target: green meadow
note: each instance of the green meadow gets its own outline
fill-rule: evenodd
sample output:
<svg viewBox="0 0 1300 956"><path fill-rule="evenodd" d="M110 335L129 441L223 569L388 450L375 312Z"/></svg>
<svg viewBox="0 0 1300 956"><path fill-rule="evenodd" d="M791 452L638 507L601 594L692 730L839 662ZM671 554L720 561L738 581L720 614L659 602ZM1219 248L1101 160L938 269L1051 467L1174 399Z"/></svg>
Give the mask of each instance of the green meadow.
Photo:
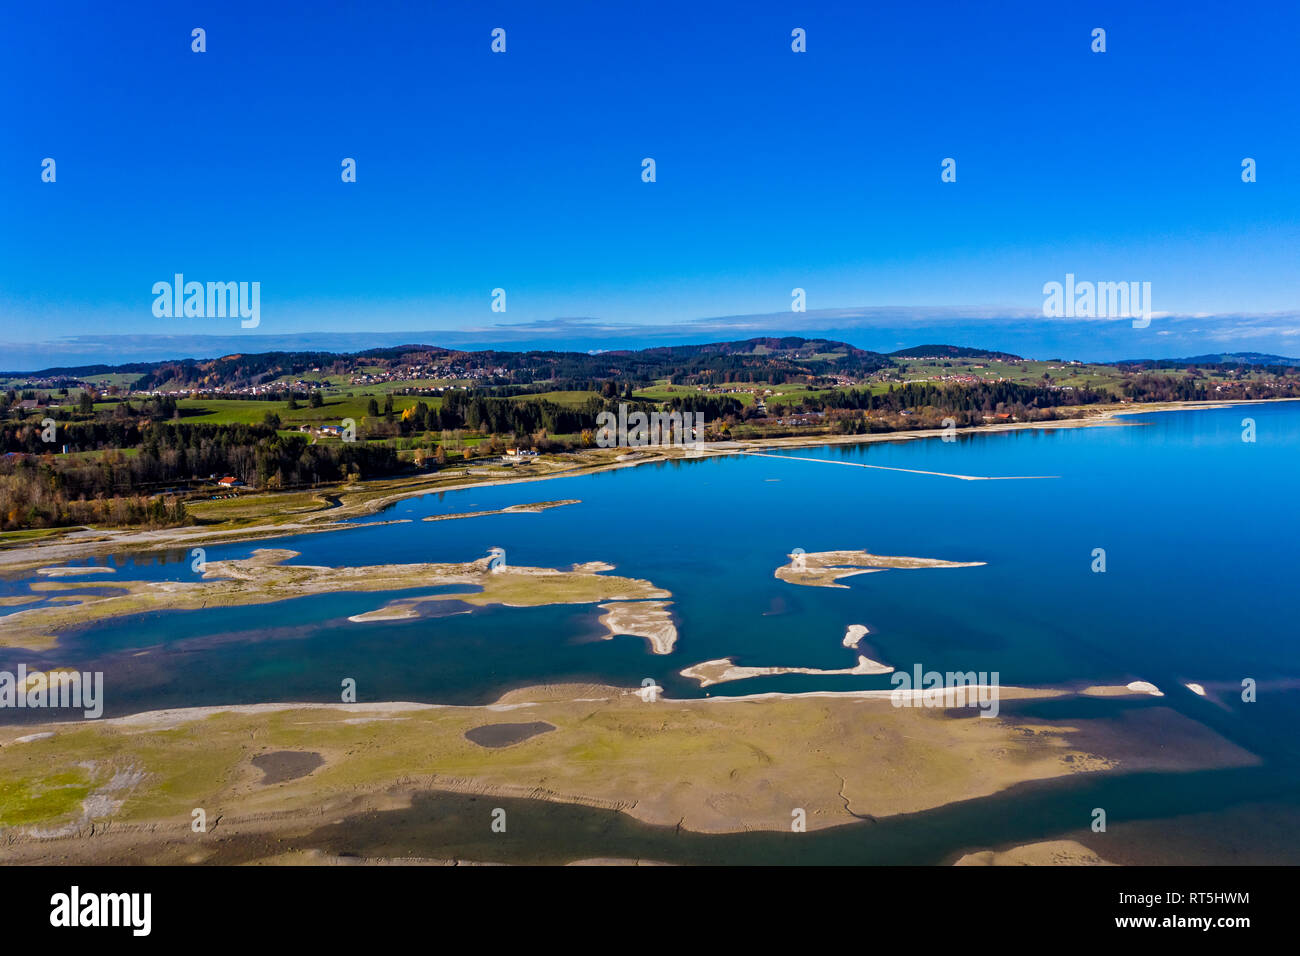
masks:
<svg viewBox="0 0 1300 956"><path fill-rule="evenodd" d="M185 422L220 424L261 424L268 412L276 413L284 425L314 425L337 424L347 417L359 422L368 415L368 403L373 397L383 410L387 396L383 394L358 392L349 397L342 395L325 395L323 405L314 409L304 400L298 400L298 408L290 410L288 402L245 399L180 399L177 404L182 418ZM402 411L423 401L431 408L440 407L441 399L436 397L393 395L394 414L400 415Z"/></svg>

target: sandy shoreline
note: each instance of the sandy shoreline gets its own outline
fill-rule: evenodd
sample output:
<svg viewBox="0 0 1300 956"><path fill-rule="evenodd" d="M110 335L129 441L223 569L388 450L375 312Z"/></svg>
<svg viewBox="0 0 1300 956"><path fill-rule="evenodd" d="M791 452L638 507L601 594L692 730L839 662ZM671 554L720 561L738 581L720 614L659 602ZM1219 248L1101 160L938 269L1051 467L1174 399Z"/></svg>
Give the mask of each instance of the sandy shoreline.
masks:
<svg viewBox="0 0 1300 956"><path fill-rule="evenodd" d="M624 688L607 685L541 685L511 690L492 703L454 704L411 701L382 701L349 703L300 701L213 705L161 709L92 720L71 720L48 725L51 731L42 737L89 727L143 727L165 729L227 713L244 716L319 710L351 714L394 714L430 710L482 710L501 712L557 704L599 703L626 699L644 702L641 688ZM921 690L861 689L836 691L771 692L694 698L676 698L658 695L655 702L688 706L786 700L820 700L891 702L896 699L919 700L925 692ZM1076 689L1064 686L1031 687L1010 685L997 686L969 685L965 691L996 690L1007 700L1072 697L1120 697L1145 695L1120 685ZM0 747L15 743L30 735L30 724L0 725ZM567 690L575 686L582 686L575 694L598 694L594 696L550 696L551 690ZM945 690L946 706L950 705L955 691ZM19 737L7 738L9 732L20 733Z"/></svg>
<svg viewBox="0 0 1300 956"><path fill-rule="evenodd" d="M480 848L463 846L464 827L422 833L409 812L425 794L526 800L528 818L543 826L552 806L614 812L667 833L738 834L750 831L790 832L791 808L805 809L809 832L990 797L1021 784L1095 773L1176 772L1199 768L1251 766L1256 758L1170 708L1143 706L1118 714L1106 706L1062 720L1006 715L990 720L966 720L941 708L890 707L887 691L826 692L644 701L638 689L594 685L542 685L509 691L492 704L446 705L410 702L253 704L160 710L116 718L0 728L0 773L12 787L0 812L19 815L4 828L3 862L264 863L292 854L482 859ZM502 748L474 741L505 714L555 728ZM617 841L599 852L557 837L550 862L628 855ZM78 800L58 807L22 798L72 778L81 781ZM263 770L269 761L302 766L295 774L268 785ZM1001 688L1005 697L1075 694L1061 688ZM193 807L206 807L212 832L196 835L189 827ZM491 860L510 861L501 841L483 843Z"/></svg>

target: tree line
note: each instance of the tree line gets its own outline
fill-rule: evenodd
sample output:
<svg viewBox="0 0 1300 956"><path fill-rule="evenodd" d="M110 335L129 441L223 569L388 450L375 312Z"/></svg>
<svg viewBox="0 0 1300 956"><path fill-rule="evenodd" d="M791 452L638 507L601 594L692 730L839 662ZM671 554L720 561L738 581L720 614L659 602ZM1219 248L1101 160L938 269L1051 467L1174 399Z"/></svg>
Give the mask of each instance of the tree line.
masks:
<svg viewBox="0 0 1300 956"><path fill-rule="evenodd" d="M55 526L93 522L113 524L174 524L186 521L183 503L167 494L167 486L184 484L194 479L231 476L254 488L277 489L391 474L403 468L394 449L382 443L310 443L304 435L281 435L267 426L169 423L151 423L142 428L112 421L68 425L66 442L84 450L109 448L94 457L47 454L57 447L40 441L38 429L26 427L1 431L8 452L0 457L0 519L6 528Z"/></svg>

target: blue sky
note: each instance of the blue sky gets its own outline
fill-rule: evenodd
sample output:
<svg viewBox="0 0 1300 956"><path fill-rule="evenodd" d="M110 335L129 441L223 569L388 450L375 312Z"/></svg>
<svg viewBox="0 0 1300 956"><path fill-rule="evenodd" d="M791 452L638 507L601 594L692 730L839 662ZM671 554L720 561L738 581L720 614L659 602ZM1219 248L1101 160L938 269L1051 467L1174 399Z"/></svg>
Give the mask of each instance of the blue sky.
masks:
<svg viewBox="0 0 1300 956"><path fill-rule="evenodd" d="M14 368L90 355L132 357L154 348L199 352L232 338L247 352L278 337L420 333L408 337L603 345L606 327L645 327L698 340L717 316L769 317L738 324L755 330L842 329L868 347L925 341L937 315L957 323L943 330L1027 352L1061 346L1084 358L1244 349L1300 354L1300 73L1297 4L1166 3L694 4L661 3L54 3L7 5L0 26L0 304L0 335ZM1151 281L1154 310L1199 318L1177 331L1163 318L1088 355L1088 336L1040 317L1043 285L1071 273L1097 281ZM242 334L237 319L154 317L151 285L178 272L198 281L260 281L261 326ZM887 319L844 323L854 309L890 309ZM807 316L789 314L790 290L807 289ZM507 30L507 53L489 51L493 27ZM340 181L342 158L357 159L358 182ZM1258 182L1241 183L1242 158L1258 161ZM207 53L190 52L192 28L207 30ZM957 159L957 183L939 181L944 157ZM792 28L806 29L808 53L790 51ZM57 182L40 182L42 158L57 160ZM492 313L490 291L507 289L507 313ZM656 159L657 183L641 182L642 158ZM1090 51L1092 28L1107 30L1105 54Z"/></svg>

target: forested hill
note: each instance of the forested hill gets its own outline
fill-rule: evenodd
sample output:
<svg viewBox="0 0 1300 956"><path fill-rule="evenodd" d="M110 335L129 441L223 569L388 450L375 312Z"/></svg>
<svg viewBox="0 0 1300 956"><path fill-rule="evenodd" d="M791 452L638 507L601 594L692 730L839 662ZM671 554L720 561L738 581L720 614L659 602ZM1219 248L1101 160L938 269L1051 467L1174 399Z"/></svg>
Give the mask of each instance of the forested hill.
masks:
<svg viewBox="0 0 1300 956"><path fill-rule="evenodd" d="M860 382L882 370L1033 362L1012 353L946 344L924 344L884 354L828 339L793 337L757 337L743 340L595 352L549 351L459 350L421 344L379 348L350 353L319 351L279 351L232 354L210 359L183 359L145 363L49 368L38 371L0 373L8 388L57 388L91 384L100 389L111 382L123 392L260 390L271 383L332 383L430 379L472 382L477 387L546 385L554 389L597 390L607 383L653 383L691 386L762 382L773 384L802 383L830 387ZM1090 367L1125 374L1194 367L1219 370L1256 369L1280 372L1300 365L1300 360L1256 353L1224 353L1177 359L1092 363ZM1051 359L1048 364L1077 366L1082 363Z"/></svg>
<svg viewBox="0 0 1300 956"><path fill-rule="evenodd" d="M1023 361L1022 357L1011 353L974 348L937 344L928 344L895 351L887 354L890 358L903 359L937 358L948 359L954 358L1011 361Z"/></svg>
<svg viewBox="0 0 1300 956"><path fill-rule="evenodd" d="M8 378L71 382L112 374L128 375L127 388L142 391L177 389L221 389L247 387L291 376L308 380L340 375L381 374L402 370L431 378L475 378L490 384L529 384L543 380L564 383L667 379L676 384L694 384L704 380L779 382L807 377L861 377L891 364L885 356L838 342L821 339L759 337L748 340L592 353L549 351L514 352L495 350L466 351L416 344L345 353L280 351L230 355L204 360L188 359L116 366L103 365L46 369L29 373L5 373Z"/></svg>

